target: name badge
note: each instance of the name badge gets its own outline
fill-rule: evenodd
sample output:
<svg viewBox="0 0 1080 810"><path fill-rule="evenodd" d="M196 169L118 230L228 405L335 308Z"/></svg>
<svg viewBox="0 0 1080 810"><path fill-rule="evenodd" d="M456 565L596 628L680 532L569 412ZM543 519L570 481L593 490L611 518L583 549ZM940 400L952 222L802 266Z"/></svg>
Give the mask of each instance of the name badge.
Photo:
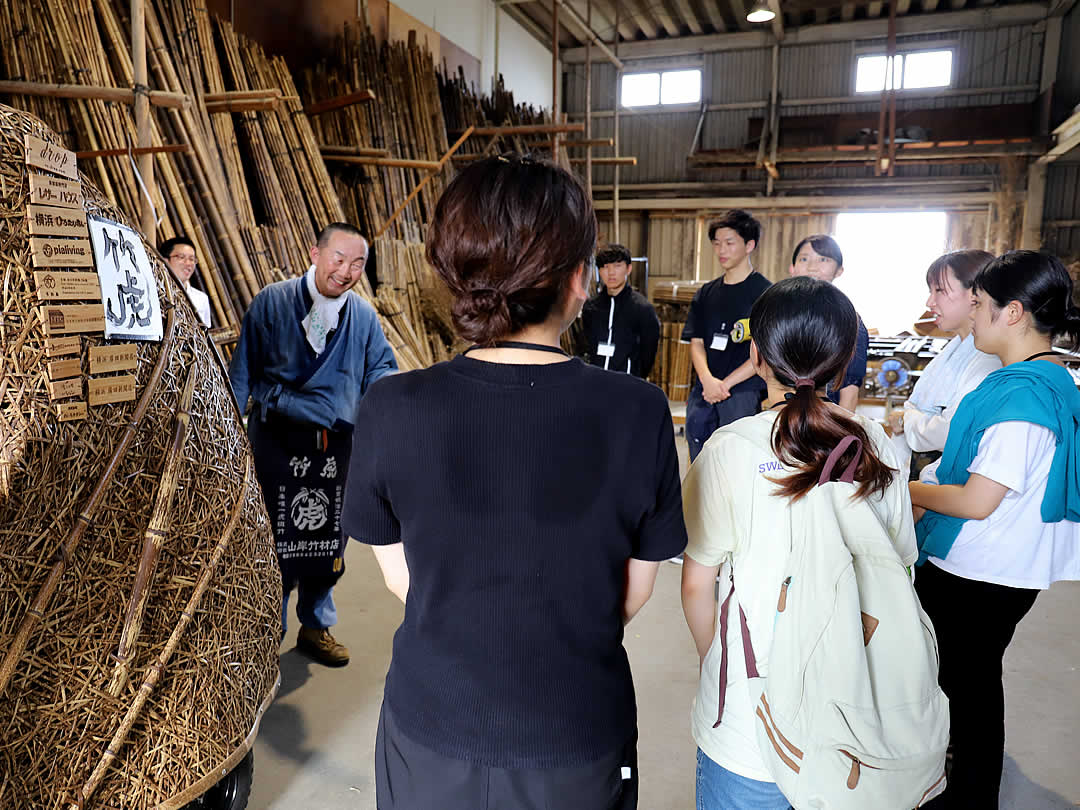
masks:
<svg viewBox="0 0 1080 810"><path fill-rule="evenodd" d="M714 333L710 349L720 351L726 350L729 342L729 335L722 333Z"/></svg>
<svg viewBox="0 0 1080 810"><path fill-rule="evenodd" d="M599 342L597 352L599 356L609 358L613 356L615 352L615 343Z"/></svg>

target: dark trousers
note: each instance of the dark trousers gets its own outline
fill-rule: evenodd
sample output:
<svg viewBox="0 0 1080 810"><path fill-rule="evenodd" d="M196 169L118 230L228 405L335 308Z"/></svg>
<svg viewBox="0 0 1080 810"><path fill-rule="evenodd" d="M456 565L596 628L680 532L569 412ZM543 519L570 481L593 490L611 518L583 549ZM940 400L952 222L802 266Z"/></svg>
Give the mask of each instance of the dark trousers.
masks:
<svg viewBox="0 0 1080 810"><path fill-rule="evenodd" d="M392 712L383 701L376 741L375 762L377 810L637 810L638 782L636 740L631 741L621 750L584 766L546 769L510 769L484 766L443 756L405 737L396 726Z"/></svg>
<svg viewBox="0 0 1080 810"><path fill-rule="evenodd" d="M735 392L727 399L717 403L710 403L705 401L700 383L695 383L689 395L686 410L685 433L691 462L697 457L706 441L719 428L746 416L755 415L760 409L761 393L757 390Z"/></svg>
<svg viewBox="0 0 1080 810"><path fill-rule="evenodd" d="M953 759L946 792L925 806L932 809L997 810L1005 743L1005 714L1002 661L1017 625L1035 603L1039 590L1015 588L954 576L929 563L917 569L915 587L923 607L932 620L937 635L940 657L939 684L950 700L950 737Z"/></svg>

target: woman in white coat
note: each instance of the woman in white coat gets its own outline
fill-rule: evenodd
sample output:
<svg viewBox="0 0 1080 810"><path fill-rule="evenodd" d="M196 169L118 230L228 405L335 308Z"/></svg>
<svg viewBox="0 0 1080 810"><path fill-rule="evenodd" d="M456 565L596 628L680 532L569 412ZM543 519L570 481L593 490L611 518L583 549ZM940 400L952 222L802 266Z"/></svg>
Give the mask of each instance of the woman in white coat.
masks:
<svg viewBox="0 0 1080 810"><path fill-rule="evenodd" d="M902 439L894 442L903 465L909 466L911 453L939 452L944 449L952 417L963 398L978 386L989 373L1001 367L1000 360L975 348L972 332L973 301L971 287L975 276L995 257L983 250L961 250L945 254L933 262L927 272L926 279L930 293L927 304L939 329L956 335L939 355L926 366L902 410L898 409L888 417L893 436ZM922 470L919 480L937 482L934 477L937 461Z"/></svg>

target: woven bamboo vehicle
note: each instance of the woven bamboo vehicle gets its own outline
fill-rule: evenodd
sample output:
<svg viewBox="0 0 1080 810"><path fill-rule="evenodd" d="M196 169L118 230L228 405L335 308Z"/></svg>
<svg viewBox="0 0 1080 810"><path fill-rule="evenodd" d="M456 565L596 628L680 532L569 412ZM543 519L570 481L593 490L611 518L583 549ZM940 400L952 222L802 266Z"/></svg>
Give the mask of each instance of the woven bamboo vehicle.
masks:
<svg viewBox="0 0 1080 810"><path fill-rule="evenodd" d="M181 290L158 259L152 258L165 327L162 341L137 343L136 400L89 407L86 420L61 422L49 394L43 327L38 317L27 230L28 171L24 163L24 132L60 145L60 139L31 115L0 105L0 615L0 808L35 810L180 808L205 792L248 753L262 713L277 688L281 593L271 531L241 424L221 362ZM83 178L85 210L125 223L124 215ZM78 357L86 373L89 348L107 343L101 334L82 335Z"/></svg>

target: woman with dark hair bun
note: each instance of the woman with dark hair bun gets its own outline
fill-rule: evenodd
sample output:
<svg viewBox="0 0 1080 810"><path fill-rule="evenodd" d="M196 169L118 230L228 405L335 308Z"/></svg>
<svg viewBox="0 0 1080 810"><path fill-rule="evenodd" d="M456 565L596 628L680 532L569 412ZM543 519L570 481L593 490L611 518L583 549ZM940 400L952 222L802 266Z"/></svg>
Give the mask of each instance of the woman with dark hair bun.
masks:
<svg viewBox="0 0 1080 810"><path fill-rule="evenodd" d="M840 381L854 350L859 319L848 297L830 283L809 277L793 277L773 285L756 300L750 316L750 357L757 374L767 383L767 395L762 412L718 429L704 446L684 481L684 511L689 538L683 566L682 593L684 612L700 657L700 683L692 714L692 729L697 745L697 809L702 810L787 810L790 804L771 777L757 743L754 702L743 667L727 667L724 703L719 700L724 649L732 662L744 659L743 638L739 620L728 623L726 637L718 637L716 579L720 566L727 564L738 574L733 595L746 617L758 670L767 672L778 594L792 544L802 539L795 526L790 506L817 485L831 453L847 436L855 436L863 447L855 471L856 497L867 500L886 531L901 562L911 566L917 558L910 502L904 480L897 476L895 454L882 427L825 399L826 385ZM841 470L860 451L847 449L835 467Z"/></svg>
<svg viewBox="0 0 1080 810"><path fill-rule="evenodd" d="M977 275L995 257L986 251L971 249L946 253L931 264L925 277L930 293L927 304L939 329L956 334L945 348L923 369L909 399L888 417L893 435L904 437L899 443L906 452L900 457L906 468L911 453L940 453L945 445L951 420L962 399L979 385L988 374L1002 366L999 358L976 349L972 332L973 302L971 288ZM920 480L933 482L937 461L923 468L919 475Z"/></svg>
<svg viewBox="0 0 1080 810"><path fill-rule="evenodd" d="M937 631L941 656L939 681L950 700L953 765L946 792L927 806L979 810L997 809L1005 738L1002 660L1017 625L1034 604L1039 592L1056 581L1080 579L1080 445L1076 439L1080 419L1080 393L1052 343L1060 337L1073 349L1080 338L1080 312L1072 304L1072 280L1057 257L1030 251L1012 251L989 263L975 278L974 342L978 350L998 356L1003 365L963 399L952 420L937 477L939 484L910 483L912 503L926 511L916 526L924 561L916 578L916 590Z"/></svg>
<svg viewBox="0 0 1080 810"><path fill-rule="evenodd" d="M476 162L458 174L438 203L427 241L427 257L454 297L453 322L472 348L450 361L373 384L360 405L343 520L345 534L372 546L388 587L405 603L405 617L395 636L376 743L376 785L379 810L472 810L483 807L630 810L638 805L636 702L622 629L651 595L659 562L679 554L685 545L677 454L668 402L658 388L629 375L613 374L565 356L559 337L580 313L591 278L597 219L584 189L571 174L548 163L510 155Z"/></svg>

